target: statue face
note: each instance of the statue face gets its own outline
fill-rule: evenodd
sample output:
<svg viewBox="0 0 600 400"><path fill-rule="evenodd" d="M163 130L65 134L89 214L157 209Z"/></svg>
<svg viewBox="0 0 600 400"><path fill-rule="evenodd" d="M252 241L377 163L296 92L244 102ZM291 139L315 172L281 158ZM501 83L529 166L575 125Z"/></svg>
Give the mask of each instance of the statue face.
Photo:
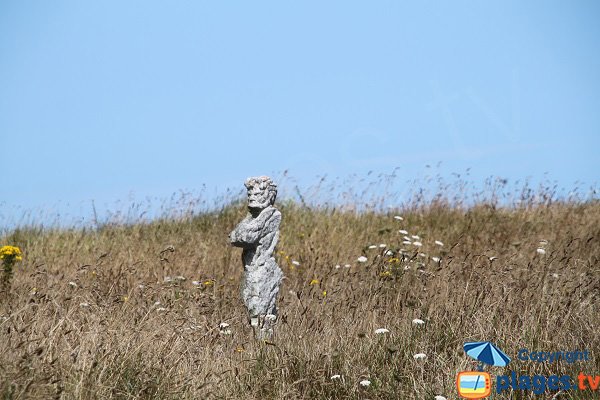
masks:
<svg viewBox="0 0 600 400"><path fill-rule="evenodd" d="M264 209L271 204L270 199L269 193L267 189L262 189L256 185L252 187L248 188L248 208Z"/></svg>
<svg viewBox="0 0 600 400"><path fill-rule="evenodd" d="M261 177L259 178L250 178L246 181L246 185L248 197L248 207L252 209L263 209L274 203L276 193L275 190L269 190L270 188L273 189L274 185L270 179L265 177Z"/></svg>

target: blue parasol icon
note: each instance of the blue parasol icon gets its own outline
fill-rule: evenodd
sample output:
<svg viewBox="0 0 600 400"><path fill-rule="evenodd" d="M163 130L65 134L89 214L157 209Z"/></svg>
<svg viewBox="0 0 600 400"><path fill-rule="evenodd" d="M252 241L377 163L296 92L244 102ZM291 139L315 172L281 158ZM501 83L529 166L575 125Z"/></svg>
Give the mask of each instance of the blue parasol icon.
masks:
<svg viewBox="0 0 600 400"><path fill-rule="evenodd" d="M465 352L471 357L479 361L480 361L479 370L483 372L483 363L494 366L506 366L511 360L508 356L497 347L490 342L466 342L463 347ZM478 388L478 384L480 377L478 374L474 388Z"/></svg>
<svg viewBox="0 0 600 400"><path fill-rule="evenodd" d="M468 342L464 344L464 351L471 357L483 363L493 366L506 366L511 360L508 356L497 347L490 342ZM482 365L480 365L481 370Z"/></svg>

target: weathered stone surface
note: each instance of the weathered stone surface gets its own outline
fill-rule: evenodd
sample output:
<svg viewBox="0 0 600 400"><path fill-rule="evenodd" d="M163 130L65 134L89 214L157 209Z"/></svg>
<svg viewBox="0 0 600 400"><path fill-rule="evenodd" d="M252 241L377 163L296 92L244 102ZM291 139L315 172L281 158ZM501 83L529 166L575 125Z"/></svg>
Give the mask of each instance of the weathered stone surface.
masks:
<svg viewBox="0 0 600 400"><path fill-rule="evenodd" d="M244 279L242 285L242 298L248 310L250 321L258 337L263 338L271 337L272 327L277 317L276 301L283 274L273 257L273 253L279 237L279 227L281 220L281 213L273 206L277 193L277 187L268 176L247 178L245 185L248 191L248 214L229 235L232 245L243 248L242 259L244 266Z"/></svg>

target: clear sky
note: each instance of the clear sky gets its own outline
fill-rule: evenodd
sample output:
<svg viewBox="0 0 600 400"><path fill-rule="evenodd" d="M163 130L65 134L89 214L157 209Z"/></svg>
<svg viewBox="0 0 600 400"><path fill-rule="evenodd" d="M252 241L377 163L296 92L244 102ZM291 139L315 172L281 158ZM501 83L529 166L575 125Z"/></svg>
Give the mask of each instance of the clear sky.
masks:
<svg viewBox="0 0 600 400"><path fill-rule="evenodd" d="M100 205L133 198L166 197L181 189L196 190L205 184L210 193L240 187L247 175L289 173L297 179L310 183L317 175L340 176L397 170L407 181L420 173L426 164L439 164L444 175L470 168L476 180L492 175L513 180L547 175L567 188L578 180L590 185L600 179L600 3L593 1L408 1L203 2L199 1L4 1L0 2L0 167L3 179L0 200L0 217L7 221L25 210L49 208L72 214L89 213L91 199Z"/></svg>

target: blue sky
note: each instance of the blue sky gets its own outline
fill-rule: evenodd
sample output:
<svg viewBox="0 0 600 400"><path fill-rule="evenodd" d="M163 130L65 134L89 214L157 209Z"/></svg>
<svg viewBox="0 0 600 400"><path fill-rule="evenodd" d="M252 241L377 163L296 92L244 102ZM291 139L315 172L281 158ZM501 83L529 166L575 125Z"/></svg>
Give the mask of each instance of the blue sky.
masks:
<svg viewBox="0 0 600 400"><path fill-rule="evenodd" d="M595 1L316 2L4 1L0 2L0 138L3 144L0 162L3 178L0 213L6 221L29 209L50 209L73 215L89 213L91 200L106 205L134 198L167 197L180 189L195 190L205 185L212 194L230 187L240 187L245 177L258 174L278 174L287 169L298 181L310 183L321 175L340 177L372 171L390 173L395 167L406 181L422 174L425 165L441 163L438 171L447 175L470 167L474 181L493 175L515 180L546 175L568 189L578 180L590 185L598 181L600 136L600 7Z"/></svg>

